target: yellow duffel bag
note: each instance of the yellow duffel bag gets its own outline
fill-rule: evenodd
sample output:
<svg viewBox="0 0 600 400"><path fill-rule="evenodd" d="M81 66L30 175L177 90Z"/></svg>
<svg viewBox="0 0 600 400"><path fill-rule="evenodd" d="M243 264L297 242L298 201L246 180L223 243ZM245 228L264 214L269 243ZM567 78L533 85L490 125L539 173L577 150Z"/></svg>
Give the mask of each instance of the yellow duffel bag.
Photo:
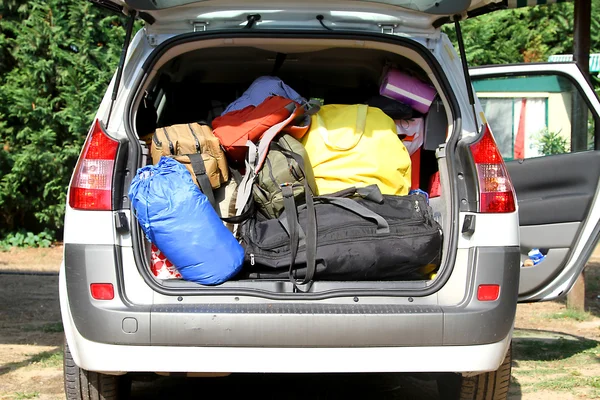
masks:
<svg viewBox="0 0 600 400"><path fill-rule="evenodd" d="M302 140L312 165L319 195L329 194L353 186L362 187L376 183L383 194L398 195L407 195L411 185L411 163L409 153L397 135L394 121L379 109L358 104L360 105L324 105L312 118L310 130Z"/></svg>

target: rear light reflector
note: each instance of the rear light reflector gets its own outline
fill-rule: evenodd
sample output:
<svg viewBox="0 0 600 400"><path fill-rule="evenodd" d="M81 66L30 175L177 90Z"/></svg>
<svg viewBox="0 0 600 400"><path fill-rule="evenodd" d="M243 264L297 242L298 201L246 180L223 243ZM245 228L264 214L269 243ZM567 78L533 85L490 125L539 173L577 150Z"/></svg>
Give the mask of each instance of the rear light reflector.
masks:
<svg viewBox="0 0 600 400"><path fill-rule="evenodd" d="M469 146L476 166L479 184L480 199L479 212L484 213L507 213L516 211L514 191L511 180L502 157L499 151L488 125L486 123L482 137L475 143Z"/></svg>
<svg viewBox="0 0 600 400"><path fill-rule="evenodd" d="M112 210L112 184L114 165L119 143L105 134L98 119L93 124L76 167L70 186L69 206L75 209L90 210Z"/></svg>
<svg viewBox="0 0 600 400"><path fill-rule="evenodd" d="M500 291L500 285L492 284L486 284L482 285L479 285L477 292L477 299L480 301L494 301L498 299Z"/></svg>
<svg viewBox="0 0 600 400"><path fill-rule="evenodd" d="M93 299L100 300L110 300L114 299L114 286L110 283L91 283L90 286L90 292Z"/></svg>

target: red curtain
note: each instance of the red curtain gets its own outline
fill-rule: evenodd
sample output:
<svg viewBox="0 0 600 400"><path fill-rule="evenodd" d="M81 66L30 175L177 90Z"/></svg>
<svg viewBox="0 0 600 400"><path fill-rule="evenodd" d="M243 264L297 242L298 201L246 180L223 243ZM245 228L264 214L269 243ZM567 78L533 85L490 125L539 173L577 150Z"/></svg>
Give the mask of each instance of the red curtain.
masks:
<svg viewBox="0 0 600 400"><path fill-rule="evenodd" d="M514 159L524 159L524 150L525 134L526 112L526 105L527 99L521 99L521 110L519 119L519 123L515 140L514 153Z"/></svg>

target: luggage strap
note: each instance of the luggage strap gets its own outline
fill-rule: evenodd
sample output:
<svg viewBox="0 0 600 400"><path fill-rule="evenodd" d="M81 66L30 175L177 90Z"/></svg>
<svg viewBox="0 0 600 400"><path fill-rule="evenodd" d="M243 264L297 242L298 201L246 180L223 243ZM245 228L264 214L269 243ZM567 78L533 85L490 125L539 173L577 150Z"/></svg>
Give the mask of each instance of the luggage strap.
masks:
<svg viewBox="0 0 600 400"><path fill-rule="evenodd" d="M298 281L294 275L294 266L300 241L301 234L301 227L298 220L298 211L295 204L292 184L283 184L281 187L284 203L284 211L279 219L285 227L285 221L289 230L290 240L290 252L291 258L288 272L288 276L293 285L295 290L304 292L310 290L310 285L305 291L297 286L307 284L313 281L316 270L317 231L316 220L316 212L314 207L313 194L308 184L306 177L304 160L299 154L285 149L277 145L279 151L285 155L294 159L300 168L304 176L303 182L305 194L305 202L307 210L307 231L304 235L306 259L306 273L303 280Z"/></svg>
<svg viewBox="0 0 600 400"><path fill-rule="evenodd" d="M208 199L210 203L220 217L220 210L215 200L211 184L209 179L206 173L206 170L202 156L200 153L194 153L192 154L187 154L190 160L193 170L198 182L199 186L201 190L205 195Z"/></svg>
<svg viewBox="0 0 600 400"><path fill-rule="evenodd" d="M236 201L236 208L238 211L238 215L242 213L251 196L253 184L258 173L262 167L270 146L271 141L280 133L282 129L292 121L297 116L293 110L287 119L270 127L263 135L257 147L252 141L248 140L246 144L248 148L248 158L245 163L246 172L238 188L238 195Z"/></svg>

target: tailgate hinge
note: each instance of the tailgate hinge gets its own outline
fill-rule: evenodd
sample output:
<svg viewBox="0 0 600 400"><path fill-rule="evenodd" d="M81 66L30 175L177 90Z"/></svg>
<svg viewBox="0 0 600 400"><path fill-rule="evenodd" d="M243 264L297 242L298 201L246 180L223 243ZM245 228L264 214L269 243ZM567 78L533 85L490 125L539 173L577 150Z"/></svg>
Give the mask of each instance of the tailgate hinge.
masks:
<svg viewBox="0 0 600 400"><path fill-rule="evenodd" d="M395 24L378 24L381 30L381 33L386 34L394 34L395 32L395 28L399 25Z"/></svg>
<svg viewBox="0 0 600 400"><path fill-rule="evenodd" d="M209 23L208 21L191 21L191 23L193 27L193 32L203 32L207 30L207 25L208 27Z"/></svg>

